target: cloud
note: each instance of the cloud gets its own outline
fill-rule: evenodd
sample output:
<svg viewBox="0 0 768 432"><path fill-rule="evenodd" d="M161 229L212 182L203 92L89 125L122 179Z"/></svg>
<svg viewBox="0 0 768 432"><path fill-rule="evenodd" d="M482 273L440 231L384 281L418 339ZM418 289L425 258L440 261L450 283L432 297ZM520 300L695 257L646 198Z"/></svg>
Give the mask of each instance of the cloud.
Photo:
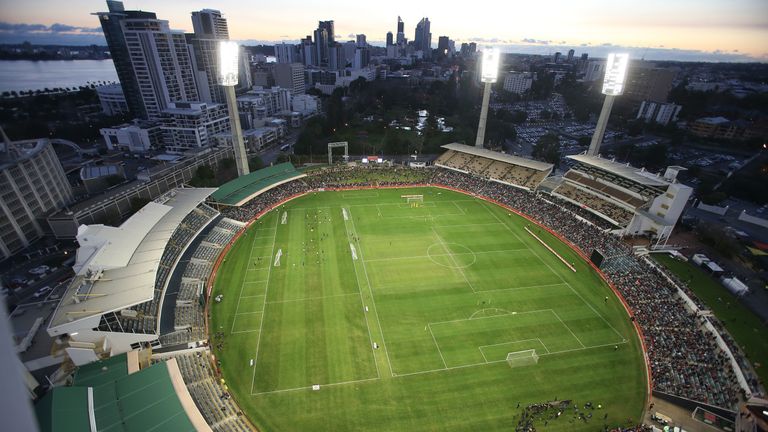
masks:
<svg viewBox="0 0 768 432"><path fill-rule="evenodd" d="M356 38L356 34L355 33L351 33L346 36L351 39L355 39Z"/></svg>
<svg viewBox="0 0 768 432"><path fill-rule="evenodd" d="M530 44L547 45L552 41L548 40L540 40L532 38L525 38L521 40L521 42Z"/></svg>
<svg viewBox="0 0 768 432"><path fill-rule="evenodd" d="M74 26L60 23L56 23L49 26L41 24L17 23L0 22L0 43L20 43L26 41L36 44L86 45L91 44L105 44L105 40L101 28L97 28Z"/></svg>

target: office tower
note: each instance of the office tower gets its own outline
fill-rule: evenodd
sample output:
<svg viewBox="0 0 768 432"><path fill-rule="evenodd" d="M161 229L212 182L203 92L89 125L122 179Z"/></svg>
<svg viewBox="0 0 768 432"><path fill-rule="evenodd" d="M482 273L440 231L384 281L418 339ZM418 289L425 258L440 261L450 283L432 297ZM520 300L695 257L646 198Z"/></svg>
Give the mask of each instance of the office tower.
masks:
<svg viewBox="0 0 768 432"><path fill-rule="evenodd" d="M364 48L367 47L366 36L365 34L357 34L356 37L356 46Z"/></svg>
<svg viewBox="0 0 768 432"><path fill-rule="evenodd" d="M253 84L253 80L251 70L251 56L244 46L239 46L238 67L238 84L236 87L237 90L246 90L251 88Z"/></svg>
<svg viewBox="0 0 768 432"><path fill-rule="evenodd" d="M229 38L227 22L222 16L220 10L204 9L203 10L192 12L193 31L196 37L203 39L220 39L228 40Z"/></svg>
<svg viewBox="0 0 768 432"><path fill-rule="evenodd" d="M299 61L298 56L298 52L295 45L291 44L286 44L284 41L283 43L274 45L275 52L276 62L281 63L287 64L292 63Z"/></svg>
<svg viewBox="0 0 768 432"><path fill-rule="evenodd" d="M554 54L553 61L555 63L559 63L561 59L562 55L562 53L561 52L557 52Z"/></svg>
<svg viewBox="0 0 768 432"><path fill-rule="evenodd" d="M397 27L396 42L399 46L400 45L405 43L404 22L402 20L400 16L398 16Z"/></svg>
<svg viewBox="0 0 768 432"><path fill-rule="evenodd" d="M386 46L390 46L393 45L393 34L390 30L386 35Z"/></svg>
<svg viewBox="0 0 768 432"><path fill-rule="evenodd" d="M314 44L316 64L322 66L328 66L329 62L329 42L328 34L326 29L319 28L314 31Z"/></svg>
<svg viewBox="0 0 768 432"><path fill-rule="evenodd" d="M121 21L127 19L156 19L155 13L151 12L125 10L121 1L111 1L107 0L108 12L99 12L95 13L99 18L104 34L126 101L129 110L132 115L139 118L147 118L147 113L140 93L138 81L135 75L121 25Z"/></svg>
<svg viewBox="0 0 768 432"><path fill-rule="evenodd" d="M334 23L333 19L328 21L320 21L317 28L326 30L328 37L328 45L332 44L336 42L335 38Z"/></svg>
<svg viewBox="0 0 768 432"><path fill-rule="evenodd" d="M306 38L302 39L299 48L299 52L300 62L307 66L314 66L318 65L316 55L316 51L312 39L312 37L308 35Z"/></svg>
<svg viewBox="0 0 768 432"><path fill-rule="evenodd" d="M355 41L348 41L341 45L344 53L344 60L343 60L345 64L349 64L353 63L355 55L355 50L357 49L357 45Z"/></svg>
<svg viewBox="0 0 768 432"><path fill-rule="evenodd" d="M450 41L448 36L440 36L438 39L438 57L443 58L448 56L449 54L449 47Z"/></svg>
<svg viewBox="0 0 768 432"><path fill-rule="evenodd" d="M469 42L469 54L472 55L476 53L477 51L477 45L475 42L471 42L470 44Z"/></svg>
<svg viewBox="0 0 768 432"><path fill-rule="evenodd" d="M192 60L184 33L170 30L168 21L148 18L142 19L125 19L121 21L123 33L147 118L152 120L159 118L161 112L174 102L199 101L199 97Z"/></svg>
<svg viewBox="0 0 768 432"><path fill-rule="evenodd" d="M278 86L290 90L292 96L293 95L305 94L304 67L301 63L292 63L288 64L284 63L280 63L275 65L273 72L275 83Z"/></svg>
<svg viewBox="0 0 768 432"><path fill-rule="evenodd" d="M353 64L353 69L357 70L362 69L368 66L370 62L370 52L368 48L362 48L358 47L355 51L354 59Z"/></svg>
<svg viewBox="0 0 768 432"><path fill-rule="evenodd" d="M570 49L568 52L567 56L567 60L569 63L573 60L575 52L573 49Z"/></svg>
<svg viewBox="0 0 768 432"><path fill-rule="evenodd" d="M333 45L328 47L328 68L332 70L341 70L345 68L347 63L344 47L345 46L339 43L334 43Z"/></svg>
<svg viewBox="0 0 768 432"><path fill-rule="evenodd" d="M0 134L3 139L0 143L0 188L3 192L0 196L0 259L6 259L28 246L35 240L43 236L47 229L43 225L43 218L73 202L74 197L65 173L48 138L11 142L0 128Z"/></svg>
<svg viewBox="0 0 768 432"><path fill-rule="evenodd" d="M425 17L417 25L415 31L414 43L415 49L423 51L424 58L431 58L431 42L430 23L429 19Z"/></svg>

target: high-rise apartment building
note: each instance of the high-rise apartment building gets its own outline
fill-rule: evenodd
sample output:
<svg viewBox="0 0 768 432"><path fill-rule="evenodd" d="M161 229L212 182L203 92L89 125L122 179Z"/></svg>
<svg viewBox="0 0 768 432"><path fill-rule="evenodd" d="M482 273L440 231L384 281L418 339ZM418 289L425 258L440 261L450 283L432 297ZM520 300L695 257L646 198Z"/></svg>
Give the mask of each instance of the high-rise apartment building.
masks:
<svg viewBox="0 0 768 432"><path fill-rule="evenodd" d="M299 48L299 54L300 62L307 66L316 66L318 65L315 48L312 39L312 37L308 35L306 38L302 39Z"/></svg>
<svg viewBox="0 0 768 432"><path fill-rule="evenodd" d="M366 35L364 34L357 34L356 37L356 46L364 48L367 47Z"/></svg>
<svg viewBox="0 0 768 432"><path fill-rule="evenodd" d="M296 45L291 44L287 44L285 42L274 45L275 52L276 62L280 64L288 64L300 61L299 60L298 55L299 54Z"/></svg>
<svg viewBox="0 0 768 432"><path fill-rule="evenodd" d="M393 45L394 40L393 38L393 34L390 30L386 35L386 46L390 46Z"/></svg>
<svg viewBox="0 0 768 432"><path fill-rule="evenodd" d="M414 45L416 50L421 50L425 58L431 58L431 42L430 23L429 19L425 17L418 23L415 30Z"/></svg>
<svg viewBox="0 0 768 432"><path fill-rule="evenodd" d="M353 63L353 69L357 70L362 69L368 66L370 62L370 50L367 48L357 48L355 51Z"/></svg>
<svg viewBox="0 0 768 432"><path fill-rule="evenodd" d="M164 110L173 102L199 101L199 99L192 60L185 36L182 32L170 30L168 21L146 18L144 19L123 19L121 23L123 33L143 104L148 119L157 119Z"/></svg>
<svg viewBox="0 0 768 432"><path fill-rule="evenodd" d="M290 90L291 94L295 96L296 95L305 94L304 66L300 63L292 63L288 64L284 63L279 63L274 66L273 75L277 86Z"/></svg>
<svg viewBox="0 0 768 432"><path fill-rule="evenodd" d="M186 35L188 44L192 46L194 55L192 56L200 100L209 103L225 103L225 89L218 84L219 66L219 41L229 39L227 21L222 16L220 10L204 9L192 12L192 20L194 33Z"/></svg>
<svg viewBox="0 0 768 432"><path fill-rule="evenodd" d="M129 110L132 115L139 118L147 118L147 112L141 95L137 77L135 75L127 45L123 33L121 22L126 19L156 19L155 13L151 12L125 10L122 2L107 0L108 12L99 12L95 13L99 18L101 25L123 92Z"/></svg>
<svg viewBox="0 0 768 432"><path fill-rule="evenodd" d="M203 9L203 10L192 12L193 31L196 37L206 39L220 39L228 40L229 38L228 27L226 19L223 18L220 11L209 9Z"/></svg>
<svg viewBox="0 0 768 432"><path fill-rule="evenodd" d="M6 259L28 246L35 240L43 236L46 229L44 218L74 201L74 197L65 173L48 138L12 142L0 131L4 140L0 144L0 259Z"/></svg>
<svg viewBox="0 0 768 432"><path fill-rule="evenodd" d="M567 60L568 62L572 62L575 54L575 51L572 49L570 49L567 54Z"/></svg>
<svg viewBox="0 0 768 432"><path fill-rule="evenodd" d="M509 72L504 76L503 90L517 94L523 94L531 89L534 79L534 74L530 72Z"/></svg>
<svg viewBox="0 0 768 432"><path fill-rule="evenodd" d="M669 93L672 88L672 83L676 75L676 70L656 67L653 63L641 61L637 61L631 63L628 69L624 97L629 100L637 102L645 101L662 102L666 102Z"/></svg>

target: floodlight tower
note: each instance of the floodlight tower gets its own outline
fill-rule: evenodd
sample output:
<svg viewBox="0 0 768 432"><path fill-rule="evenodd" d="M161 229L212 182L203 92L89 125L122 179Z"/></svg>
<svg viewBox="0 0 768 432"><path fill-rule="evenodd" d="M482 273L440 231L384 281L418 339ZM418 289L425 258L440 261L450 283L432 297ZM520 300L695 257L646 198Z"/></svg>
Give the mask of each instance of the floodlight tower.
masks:
<svg viewBox="0 0 768 432"><path fill-rule="evenodd" d="M479 148L483 147L485 131L486 126L491 89L491 85L497 81L499 62L499 52L497 48L487 48L483 50L481 69L481 80L484 84L484 91L479 122L475 146Z"/></svg>
<svg viewBox="0 0 768 432"><path fill-rule="evenodd" d="M234 87L238 84L238 64L239 48L236 42L225 40L219 41L219 72L218 83L224 87L230 121L236 166L239 177L248 174L249 170L246 152L241 129Z"/></svg>
<svg viewBox="0 0 768 432"><path fill-rule="evenodd" d="M607 59L602 93L606 95L596 128L591 141L587 154L594 156L598 155L601 143L602 143L610 114L615 98L623 93L625 85L625 81L629 60L629 55L625 53L617 54L612 52Z"/></svg>

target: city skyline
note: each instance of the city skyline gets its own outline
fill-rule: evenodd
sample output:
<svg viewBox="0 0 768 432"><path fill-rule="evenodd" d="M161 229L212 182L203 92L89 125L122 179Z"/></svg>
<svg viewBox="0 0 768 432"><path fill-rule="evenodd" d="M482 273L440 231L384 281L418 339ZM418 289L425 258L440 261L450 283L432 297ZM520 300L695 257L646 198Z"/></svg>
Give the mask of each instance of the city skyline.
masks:
<svg viewBox="0 0 768 432"><path fill-rule="evenodd" d="M405 37L413 41L415 26L421 18L428 17L432 23L433 45L439 36L445 35L458 42L474 42L499 46L503 51L542 54L570 48L599 57L609 50L624 49L651 59L726 61L768 61L768 4L759 0L711 1L704 3L686 0L670 4L657 0L642 4L588 0L575 5L546 0L531 8L490 3L481 9L465 10L449 9L436 2L425 2L416 7L404 2L389 2L380 14L365 13L366 6L346 1L324 6L321 12L304 0L288 8L276 2L265 2L255 7L245 6L231 0L197 0L186 2L174 0L166 2L126 1L126 9L152 10L170 23L170 28L192 32L191 11L204 8L219 9L228 20L232 39L249 43L271 43L283 40L294 42L307 35L322 20L334 20L338 40L354 39L354 34L367 34L370 44L383 45L387 31L396 32L396 19L399 14L405 23ZM12 14L6 14L0 23L0 42L17 43L27 40L34 43L86 44L104 42L97 20L91 13L104 9L103 1L72 0L65 8L50 0L50 7L40 7L40 3L19 3L0 0ZM505 14L485 12L494 8L509 11Z"/></svg>

